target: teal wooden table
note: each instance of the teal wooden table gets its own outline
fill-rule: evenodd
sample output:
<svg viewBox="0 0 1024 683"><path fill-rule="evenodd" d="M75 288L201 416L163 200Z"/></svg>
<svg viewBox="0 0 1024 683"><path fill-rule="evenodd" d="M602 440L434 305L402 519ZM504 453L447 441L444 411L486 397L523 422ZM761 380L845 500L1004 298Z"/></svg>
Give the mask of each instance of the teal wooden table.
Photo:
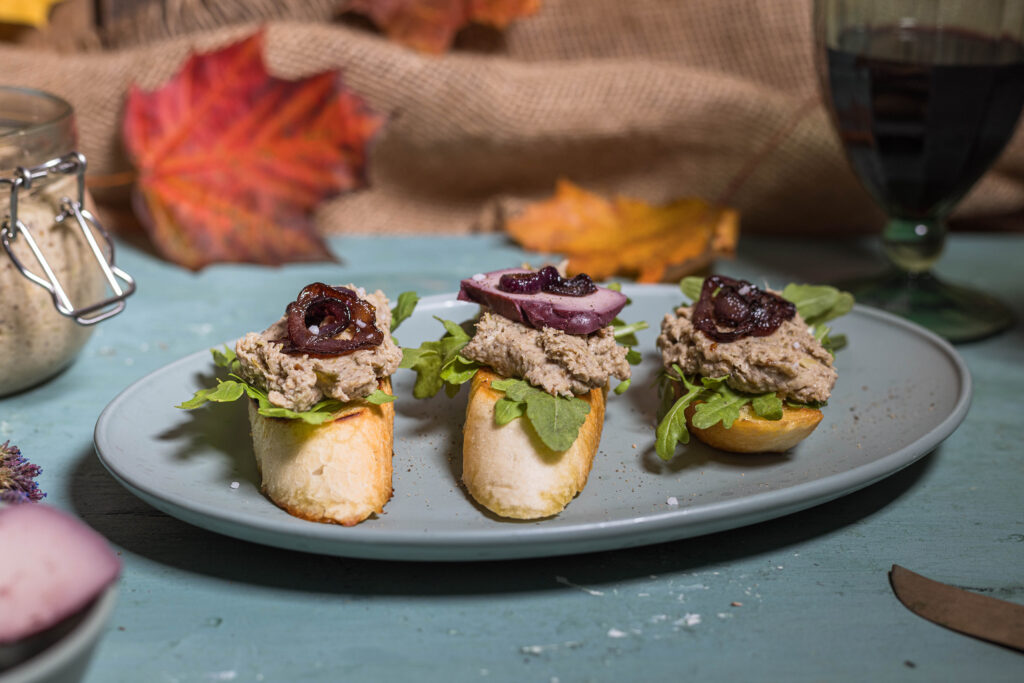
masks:
<svg viewBox="0 0 1024 683"><path fill-rule="evenodd" d="M49 503L73 512L111 541L123 560L119 604L87 676L88 683L219 681L502 681L766 680L779 681L1024 681L1024 655L940 628L910 613L892 594L886 574L894 562L931 578L1024 604L1024 401L1024 328L1019 326L997 337L958 347L974 378L974 402L963 425L933 453L879 483L806 511L732 531L640 548L543 559L470 563L402 563L327 557L265 547L205 531L159 512L121 487L98 462L90 438L102 408L125 386L176 359L263 325L279 314L280 302L312 280L351 281L395 295L410 288L425 294L453 291L460 276L520 262L529 256L497 236L431 238L338 238L330 244L342 262L270 268L226 265L191 274L125 244L118 260L140 283L125 313L101 325L75 364L53 381L0 402L0 440L10 440L45 469L40 482ZM737 261L720 263L722 272L751 279L818 281L865 273L876 257L868 241L821 241L810 244L744 237ZM1024 319L1024 236L954 236L939 272L1001 294Z"/></svg>

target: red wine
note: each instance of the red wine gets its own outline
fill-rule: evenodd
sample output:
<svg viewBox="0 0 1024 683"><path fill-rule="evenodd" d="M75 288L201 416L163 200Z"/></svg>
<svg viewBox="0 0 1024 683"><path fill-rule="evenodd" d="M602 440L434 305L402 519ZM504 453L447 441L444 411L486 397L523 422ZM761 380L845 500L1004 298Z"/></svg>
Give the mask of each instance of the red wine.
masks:
<svg viewBox="0 0 1024 683"><path fill-rule="evenodd" d="M850 162L870 192L891 216L903 218L928 218L944 213L969 190L999 154L1012 135L1024 101L1024 45L1008 39L997 40L960 30L885 27L845 31L839 36L838 47L827 49L829 89L838 129Z"/></svg>

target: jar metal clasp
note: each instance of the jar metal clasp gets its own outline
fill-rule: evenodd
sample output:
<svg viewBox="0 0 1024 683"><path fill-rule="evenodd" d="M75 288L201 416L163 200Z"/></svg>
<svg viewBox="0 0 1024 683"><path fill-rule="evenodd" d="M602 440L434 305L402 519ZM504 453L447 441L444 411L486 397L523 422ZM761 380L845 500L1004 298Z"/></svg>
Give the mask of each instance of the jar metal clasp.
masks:
<svg viewBox="0 0 1024 683"><path fill-rule="evenodd" d="M9 215L0 226L0 241L15 266L23 276L48 291L58 312L82 325L91 325L110 318L125 309L125 301L136 289L135 281L129 274L115 265L113 242L99 222L84 206L86 158L81 153L73 152L33 167L18 167L12 177L0 177L0 184L10 184L10 202ZM55 221L61 223L70 218L80 231L103 274L112 295L100 301L76 307L71 301L28 226L18 218L18 204L19 192L29 190L35 182L51 175L77 175L77 198L61 197L60 213L55 216ZM42 276L29 270L16 256L11 245L19 237L24 239L43 272ZM103 246L96 240L96 234L103 240Z"/></svg>

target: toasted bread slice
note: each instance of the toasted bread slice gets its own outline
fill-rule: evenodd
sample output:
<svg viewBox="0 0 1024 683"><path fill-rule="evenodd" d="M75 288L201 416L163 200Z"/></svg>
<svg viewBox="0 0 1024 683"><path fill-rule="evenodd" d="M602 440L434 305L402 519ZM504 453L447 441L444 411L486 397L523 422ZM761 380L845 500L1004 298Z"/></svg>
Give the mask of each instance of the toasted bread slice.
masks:
<svg viewBox="0 0 1024 683"><path fill-rule="evenodd" d="M319 425L311 425L299 420L265 417L258 414L254 402L249 401L249 416L257 465L261 478L261 490L276 504L290 514L307 520L352 526L381 511L392 495L392 472L394 408L392 403L376 405L360 401L353 402L332 421ZM379 388L391 394L390 377L380 380Z"/></svg>
<svg viewBox="0 0 1024 683"><path fill-rule="evenodd" d="M580 397L590 405L590 410L576 440L568 450L561 452L553 451L542 442L526 419L520 418L500 426L495 423L495 403L505 394L491 388L491 382L503 379L488 368L480 368L472 380L464 429L462 480L468 491L478 503L500 516L519 519L537 519L557 514L585 487L598 446L604 421L606 389L595 389Z"/></svg>
<svg viewBox="0 0 1024 683"><path fill-rule="evenodd" d="M740 411L740 416L727 430L721 422L701 430L693 426L692 419L696 403L686 408L685 413L688 429L701 441L715 448L736 453L780 453L789 450L812 433L824 416L820 410L808 407L795 407L784 406L781 420L768 420L757 415L749 404L743 406Z"/></svg>

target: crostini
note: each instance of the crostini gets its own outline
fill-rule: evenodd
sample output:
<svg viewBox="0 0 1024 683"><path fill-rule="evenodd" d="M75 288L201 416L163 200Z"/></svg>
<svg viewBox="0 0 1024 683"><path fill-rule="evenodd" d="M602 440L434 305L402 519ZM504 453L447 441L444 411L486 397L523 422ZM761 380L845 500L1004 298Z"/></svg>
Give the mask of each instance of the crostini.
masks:
<svg viewBox="0 0 1024 683"><path fill-rule="evenodd" d="M853 306L853 296L828 286L789 285L779 294L744 281L717 275L706 278L685 278L681 287L693 303L665 316L657 342L665 366L660 385L662 404L655 451L666 461L673 457L678 443L687 443L690 433L714 448L739 453L786 452L810 435L822 420L821 408L827 402L838 376L833 361L834 351L846 342L841 336L832 336L824 323L848 312Z"/></svg>
<svg viewBox="0 0 1024 683"><path fill-rule="evenodd" d="M390 377L400 364L402 353L391 337L392 317L384 292L367 293L353 285L335 287L315 282L302 289L281 318L262 333L249 333L237 342L234 350L213 351L215 363L230 370L229 380L218 380L218 386L202 390L179 407L193 409L209 401L224 402L247 396L253 448L264 495L289 514L312 521L352 526L381 511L392 495L392 471L394 411Z"/></svg>
<svg viewBox="0 0 1024 683"><path fill-rule="evenodd" d="M471 381L463 433L462 482L473 500L502 518L537 519L558 514L585 487L600 440L610 377L617 378L619 394L629 385L630 363L638 359L628 346L636 343L632 333L647 326L644 322L626 326L615 318L628 301L619 291L595 285L585 274L567 280L552 266L536 271L520 267L478 274L461 282L458 298L482 306L472 335L455 322L442 321L448 333L438 341L427 342L417 349L405 349L402 366L418 372L414 396L425 399L443 389L452 397L463 383Z"/></svg>

